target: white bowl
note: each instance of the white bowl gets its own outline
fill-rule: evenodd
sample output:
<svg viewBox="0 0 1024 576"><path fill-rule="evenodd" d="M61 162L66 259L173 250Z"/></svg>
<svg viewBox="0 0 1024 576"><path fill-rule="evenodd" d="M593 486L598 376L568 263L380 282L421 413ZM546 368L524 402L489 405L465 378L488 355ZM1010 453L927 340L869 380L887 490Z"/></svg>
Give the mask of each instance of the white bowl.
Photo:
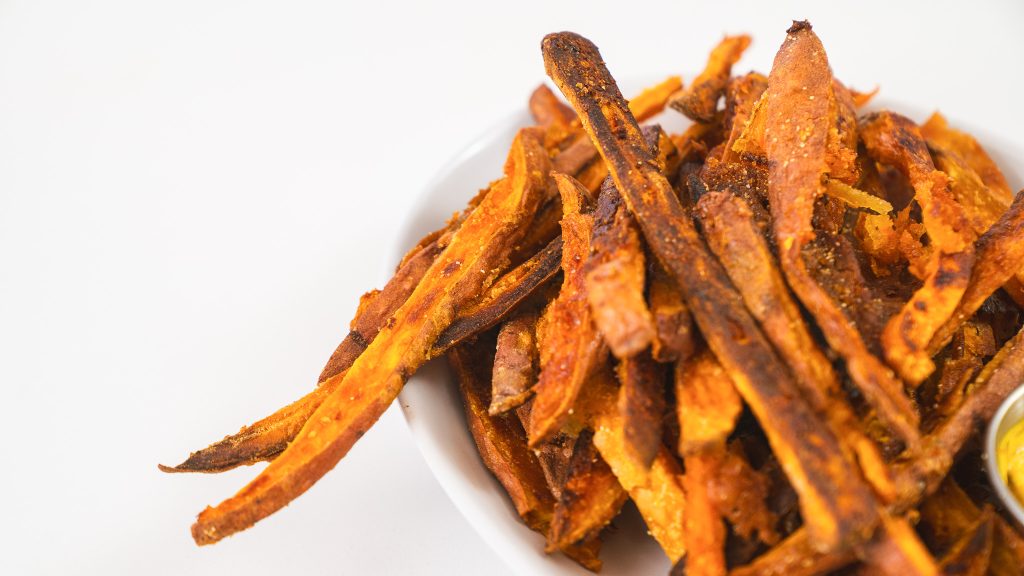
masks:
<svg viewBox="0 0 1024 576"><path fill-rule="evenodd" d="M563 556L543 554L544 539L521 522L503 488L483 465L466 425L460 397L443 360L435 360L424 367L408 382L399 398L408 425L428 465L451 500L482 537L516 574L579 575L590 573ZM532 123L525 107L487 130L445 166L426 188L415 205L391 253L392 267L422 235L440 227L452 213L463 208L476 191L500 175L507 151L517 130ZM629 504L626 510L614 523L616 529L606 532L602 555L604 575L667 574L670 569L669 561L654 541L646 535L642 520ZM1009 169L1009 158L1024 160L1020 148L986 137L983 131L951 119L953 125L977 136L1005 170L1012 186L1020 187L1020 172ZM889 108L922 122L929 114L921 108L882 100L870 108ZM654 120L670 131L677 132L689 123L679 115L669 112ZM656 78L649 81L627 81L622 83L624 93L629 95L660 80Z"/></svg>

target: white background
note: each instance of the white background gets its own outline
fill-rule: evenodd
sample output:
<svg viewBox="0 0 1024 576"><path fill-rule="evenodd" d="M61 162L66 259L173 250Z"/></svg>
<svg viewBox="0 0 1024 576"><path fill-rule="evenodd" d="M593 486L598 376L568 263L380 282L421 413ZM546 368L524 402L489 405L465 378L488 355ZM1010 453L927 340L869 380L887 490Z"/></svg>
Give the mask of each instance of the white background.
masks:
<svg viewBox="0 0 1024 576"><path fill-rule="evenodd" d="M422 462L397 411L392 408L336 469L289 508L215 547L195 548L187 531L195 512L230 495L257 471L249 468L218 476L165 476L156 469L305 393L342 336L361 292L380 284L392 240L414 196L444 161L501 117L521 106L544 74L538 45L544 33L572 28L598 43L614 74L651 76L700 69L707 51L724 32L752 32L756 40L740 68L766 71L791 18L811 18L839 78L860 89L880 85L886 97L937 108L1018 144L1024 140L1020 62L1024 52L1024 4L1016 2L839 3L681 2L642 6L636 2L395 3L211 1L1 1L0 19L0 433L5 440L0 467L0 572L7 574L502 574L508 571L456 511Z"/></svg>

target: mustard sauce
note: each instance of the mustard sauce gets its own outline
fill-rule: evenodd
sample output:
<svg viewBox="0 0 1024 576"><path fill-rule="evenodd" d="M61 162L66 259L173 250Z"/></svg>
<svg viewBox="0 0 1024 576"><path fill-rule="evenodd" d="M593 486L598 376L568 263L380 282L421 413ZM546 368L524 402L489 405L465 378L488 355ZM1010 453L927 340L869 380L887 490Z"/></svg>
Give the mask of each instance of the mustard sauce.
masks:
<svg viewBox="0 0 1024 576"><path fill-rule="evenodd" d="M997 448L997 459L998 469L1001 477L1007 484L1018 501L1024 503L1024 420L1014 425L1001 439Z"/></svg>

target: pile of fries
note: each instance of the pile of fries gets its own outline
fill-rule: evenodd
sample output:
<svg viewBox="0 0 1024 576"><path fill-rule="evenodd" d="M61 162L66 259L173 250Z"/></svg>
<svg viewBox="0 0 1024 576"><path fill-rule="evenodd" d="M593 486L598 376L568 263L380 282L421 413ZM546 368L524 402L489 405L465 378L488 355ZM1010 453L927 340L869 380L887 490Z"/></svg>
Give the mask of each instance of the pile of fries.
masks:
<svg viewBox="0 0 1024 576"><path fill-rule="evenodd" d="M1024 570L1024 537L1004 517L983 478L976 439L998 405L1024 378L1024 193L1015 195L979 142L935 115L921 126L893 111L857 112L873 96L850 90L833 77L824 48L807 21L792 24L768 74L731 74L750 38L728 36L713 50L703 72L684 88L675 76L626 102L593 43L571 32L551 34L541 44L546 70L571 107L542 85L529 100L536 125L517 132L501 177L471 200L467 208L410 250L385 288L364 295L347 336L331 357L314 392L190 457L173 472L215 472L264 460L271 463L236 495L200 514L191 532L198 544L209 544L244 529L291 502L335 465L395 399L406 380L431 358L447 355L464 399L467 422L483 461L501 483L525 524L546 537L546 548L597 572L602 534L630 499L677 572L689 575L918 574L1021 574ZM693 121L681 135L641 124L668 106Z"/></svg>

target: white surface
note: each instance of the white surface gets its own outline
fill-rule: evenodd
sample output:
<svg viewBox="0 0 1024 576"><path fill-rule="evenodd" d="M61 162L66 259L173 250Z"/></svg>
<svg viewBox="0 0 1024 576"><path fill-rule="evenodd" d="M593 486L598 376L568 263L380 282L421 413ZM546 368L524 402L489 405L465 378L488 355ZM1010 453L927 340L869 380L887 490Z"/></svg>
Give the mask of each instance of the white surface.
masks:
<svg viewBox="0 0 1024 576"><path fill-rule="evenodd" d="M360 293L379 282L391 242L414 196L445 161L485 128L519 107L543 74L538 41L549 30L574 29L595 40L615 74L647 76L697 68L722 32L752 31L756 40L740 68L766 70L791 18L809 17L821 35L838 76L855 87L879 85L892 98L937 108L1012 141L1024 134L1019 102L1024 83L1014 65L1024 51L1023 4L994 1L965 13L962 3L857 2L843 9L832 3L671 3L639 9L638 3L520 2L497 8L488 3L402 5L282 2L2 1L0 5L0 377L4 411L0 431L6 439L0 478L4 501L0 574L500 574L509 572L457 512L424 465L397 411L391 410L332 473L286 510L214 548L194 549L187 531L194 513L237 490L256 470L202 477L161 476L154 464L173 461L307 391L345 328Z"/></svg>

